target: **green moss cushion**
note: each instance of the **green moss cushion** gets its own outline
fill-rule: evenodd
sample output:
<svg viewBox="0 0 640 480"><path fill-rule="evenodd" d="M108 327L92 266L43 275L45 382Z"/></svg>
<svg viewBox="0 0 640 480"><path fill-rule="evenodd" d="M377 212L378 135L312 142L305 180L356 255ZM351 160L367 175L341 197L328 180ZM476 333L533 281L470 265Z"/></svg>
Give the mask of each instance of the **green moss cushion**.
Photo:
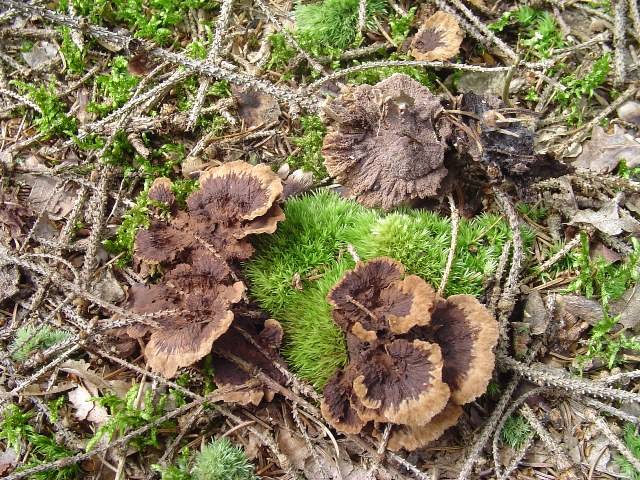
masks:
<svg viewBox="0 0 640 480"><path fill-rule="evenodd" d="M406 209L387 214L366 208L352 201L342 199L334 193L323 191L316 194L291 199L285 205L286 220L280 224L275 235L261 235L256 241L256 254L245 266L251 296L271 315L282 323L285 330L285 345L283 353L296 373L320 390L334 372L348 362L344 336L332 320L330 307L326 300L327 293L347 269L356 265L346 247L351 244L360 258L365 260L380 256L389 256L403 263L408 274L416 274L437 288L446 262L451 238L450 220L428 211ZM471 220L461 219L455 258L445 294L483 294L485 281L494 273L503 246L510 237L509 225L497 215L484 214Z"/></svg>

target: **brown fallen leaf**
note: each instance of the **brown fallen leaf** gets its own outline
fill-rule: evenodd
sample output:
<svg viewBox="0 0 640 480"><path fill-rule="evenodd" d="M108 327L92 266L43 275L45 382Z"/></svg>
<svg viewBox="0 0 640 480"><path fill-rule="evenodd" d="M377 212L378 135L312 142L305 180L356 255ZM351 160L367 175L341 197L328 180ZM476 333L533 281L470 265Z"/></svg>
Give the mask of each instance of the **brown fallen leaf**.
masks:
<svg viewBox="0 0 640 480"><path fill-rule="evenodd" d="M572 164L576 167L586 169L596 173L607 173L612 171L617 167L621 160L625 160L627 166L631 168L640 165L640 143L634 139L633 135L628 134L624 128L618 125L614 125L614 129L612 134L607 134L603 128L599 126L594 127L591 139L584 144L582 152Z"/></svg>
<svg viewBox="0 0 640 480"><path fill-rule="evenodd" d="M7 447L0 455L0 476L4 476L14 467L18 465L18 453L13 448Z"/></svg>
<svg viewBox="0 0 640 480"><path fill-rule="evenodd" d="M31 68L38 69L50 63L58 57L58 48L53 43L42 40L35 43L29 51L22 52L22 56L24 60Z"/></svg>
<svg viewBox="0 0 640 480"><path fill-rule="evenodd" d="M583 224L588 224L607 234L615 236L623 232L636 233L640 233L640 222L633 218L629 212L620 208L619 203L622 198L621 194L617 194L614 198L603 206L600 210L596 211L590 209L580 210L574 214L569 223L570 225Z"/></svg>
<svg viewBox="0 0 640 480"><path fill-rule="evenodd" d="M637 329L640 324L640 289L635 286L627 290L620 299L617 300L610 305L610 313L613 315L620 315L618 322L625 327L633 330Z"/></svg>
<svg viewBox="0 0 640 480"><path fill-rule="evenodd" d="M96 403L91 400L94 396L84 386L80 385L76 389L69 392L68 395L69 401L75 410L74 415L78 420L82 421L86 420L97 425L103 424L109 419L109 415L105 407Z"/></svg>
<svg viewBox="0 0 640 480"><path fill-rule="evenodd" d="M59 180L51 176L45 175L39 175L25 174L17 176L19 180L24 182L31 187L27 203L29 207L38 212L47 211L49 216L53 220L59 220L67 218L71 212L77 198L77 194L78 186L69 181L62 189Z"/></svg>
<svg viewBox="0 0 640 480"><path fill-rule="evenodd" d="M0 261L0 302L18 293L18 285L20 278L19 272L16 266Z"/></svg>

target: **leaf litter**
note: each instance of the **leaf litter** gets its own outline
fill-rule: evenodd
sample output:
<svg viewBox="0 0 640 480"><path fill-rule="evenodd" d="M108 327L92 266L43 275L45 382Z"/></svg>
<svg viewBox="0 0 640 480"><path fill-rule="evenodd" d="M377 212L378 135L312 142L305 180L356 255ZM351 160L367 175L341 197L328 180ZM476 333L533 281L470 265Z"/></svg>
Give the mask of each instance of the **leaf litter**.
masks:
<svg viewBox="0 0 640 480"><path fill-rule="evenodd" d="M475 478L482 473L576 478L633 471L637 420L638 335L638 188L637 69L624 60L637 49L637 9L575 3L558 10L542 5L435 2L327 1L296 7L255 0L247 11L227 0L218 5L191 2L94 5L87 1L53 2L43 8L2 0L0 21L4 78L14 80L3 83L0 304L0 339L4 344L0 431L0 473L22 479L39 467L66 479L91 474L99 478L197 478L200 446L223 435L245 448L256 474L271 478ZM291 324L280 319L276 303L311 295L301 312L332 320L327 293L368 248L397 245L384 253L395 258L414 250L416 215L433 215L419 235L438 230L439 260L430 267L444 288L461 285L460 271L482 270L482 294L475 294L500 324L495 367L481 397L463 406L441 437L411 454L397 448L398 438L426 426L381 425L381 411L399 420L370 378L346 385L357 390L346 403L371 420L358 435L341 435L321 413L324 396L292 367ZM246 264L287 221L279 209L310 192L328 189L338 194L332 215L313 212L312 230L301 244L279 246L288 253L286 265L272 265L277 280L270 308L252 297L257 287L246 279ZM348 343L353 357L397 341L385 330L368 330L381 313L354 293L358 326L330 340ZM233 162L270 172L278 191L269 204L243 169L220 182L222 200L203 201L208 176ZM505 421L517 414L537 439L518 450ZM370 245L333 235L333 219L349 219ZM465 236L467 216L479 221L497 212L495 223L472 239ZM486 257L495 231L505 251ZM215 288L199 277L223 271ZM387 215L352 202L399 211ZM236 286L226 303L215 293ZM430 166L421 161L426 151L437 153ZM594 420L593 401L608 416ZM224 317L225 329L206 330ZM30 446L21 458L12 445ZM417 259L402 257L409 270ZM423 108L427 97L435 108Z"/></svg>

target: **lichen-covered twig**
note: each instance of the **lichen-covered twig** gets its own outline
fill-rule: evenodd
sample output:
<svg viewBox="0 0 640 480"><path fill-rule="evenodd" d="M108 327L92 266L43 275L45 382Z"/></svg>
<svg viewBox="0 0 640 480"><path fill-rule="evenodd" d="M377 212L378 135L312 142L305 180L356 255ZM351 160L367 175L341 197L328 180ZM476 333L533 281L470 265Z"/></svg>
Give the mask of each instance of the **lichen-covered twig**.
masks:
<svg viewBox="0 0 640 480"><path fill-rule="evenodd" d="M560 470L562 478L569 480L578 478L574 466L563 449L551 436L527 404L523 404L520 408L520 412L524 417L545 445L547 450L554 458L558 469Z"/></svg>
<svg viewBox="0 0 640 480"><path fill-rule="evenodd" d="M577 400L595 409L600 412L603 412L616 417L624 421L636 424L640 424L640 417L635 416L621 410L612 406L591 398L587 397L583 397Z"/></svg>
<svg viewBox="0 0 640 480"><path fill-rule="evenodd" d="M507 195L497 189L494 189L494 194L497 201L507 217L511 231L513 246L513 252L510 269L500 298L497 305L499 324L500 322L500 340L502 348L505 348L508 343L508 336L509 318L515 305L517 291L519 284L519 279L524 255L520 224L517 213Z"/></svg>
<svg viewBox="0 0 640 480"><path fill-rule="evenodd" d="M233 0L223 0L222 6L216 22L214 37L213 41L208 53L206 61L215 64L217 61L221 48L223 35L227 30L232 9L233 4ZM187 125L187 130L193 130L203 105L205 96L210 84L210 78L202 78L194 103L189 114Z"/></svg>
<svg viewBox="0 0 640 480"><path fill-rule="evenodd" d="M363 33L366 26L366 18L367 0L359 0L358 19L358 25L357 23L358 32Z"/></svg>
<svg viewBox="0 0 640 480"><path fill-rule="evenodd" d="M557 372L551 369L538 364L527 365L512 358L501 355L497 355L497 366L504 370L512 371L517 373L528 380L538 385L552 386L568 392L572 394L579 393L596 397L622 401L640 403L640 394L604 386L592 381L567 376L564 372Z"/></svg>
<svg viewBox="0 0 640 480"><path fill-rule="evenodd" d="M437 292L438 296L442 296L445 290L452 267L455 256L455 251L457 244L459 225L459 213L454 201L452 195L448 195L448 199L451 213L450 215L451 221L451 241L445 267L439 287Z"/></svg>
<svg viewBox="0 0 640 480"><path fill-rule="evenodd" d="M629 15L632 21L632 34L637 42L640 44L640 14L638 2L637 0L628 0Z"/></svg>
<svg viewBox="0 0 640 480"><path fill-rule="evenodd" d="M494 314L500 297L502 281L511 250L511 240L508 240L504 245L500 256L494 277L494 284L488 304L488 309Z"/></svg>
<svg viewBox="0 0 640 480"><path fill-rule="evenodd" d="M615 79L614 83L619 86L625 83L626 78L625 51L625 40L626 18L627 2L624 0L613 0L614 20L614 42L615 48L614 53Z"/></svg>
<svg viewBox="0 0 640 480"><path fill-rule="evenodd" d="M475 465L480 458L482 450L491 437L497 426L510 399L519 383L520 377L516 374L504 388L500 398L491 414L485 423L481 431L475 438L471 447L466 455L465 460L458 475L457 480L467 480L471 478L471 474Z"/></svg>
<svg viewBox="0 0 640 480"><path fill-rule="evenodd" d="M605 435L610 445L617 449L630 464L638 471L640 471L640 461L619 438L615 434L604 419L587 410L585 412L588 419L594 422L599 431Z"/></svg>

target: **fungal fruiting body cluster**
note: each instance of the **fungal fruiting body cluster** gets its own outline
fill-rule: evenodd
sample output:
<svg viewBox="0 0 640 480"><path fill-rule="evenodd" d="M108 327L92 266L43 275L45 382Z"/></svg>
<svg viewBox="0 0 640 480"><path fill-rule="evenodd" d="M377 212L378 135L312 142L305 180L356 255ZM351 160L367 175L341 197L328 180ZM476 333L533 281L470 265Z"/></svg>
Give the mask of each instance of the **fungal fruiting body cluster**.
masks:
<svg viewBox="0 0 640 480"><path fill-rule="evenodd" d="M364 263L360 262L341 279L329 293L328 300L332 307L333 320L345 334L349 353L349 363L334 374L325 385L321 410L328 422L338 430L347 433L358 433L374 421L372 434L377 435L385 424L393 424L388 447L393 450L418 448L437 438L448 428L455 424L462 412L461 406L475 399L485 391L494 367L493 349L498 339L497 322L484 306L471 295L455 295L445 299L438 297L431 286L415 275L405 275L403 264L386 257L380 257Z"/></svg>
<svg viewBox="0 0 640 480"><path fill-rule="evenodd" d="M494 96L469 93L456 97L446 97L432 94L428 88L406 75L395 74L375 85L346 86L338 97L326 103L324 110L330 125L323 144L322 152L328 173L343 185L346 195L369 207L380 207L386 210L417 200L442 198L453 185L469 186L477 190L479 184L498 184L508 180L517 186L530 183L532 179L554 177L567 173L567 167L562 163L534 152L533 133L514 113L526 114L525 110L507 109L502 101ZM446 14L436 15L436 24L427 23L413 41L440 44L436 37L446 31Z"/></svg>
<svg viewBox="0 0 640 480"><path fill-rule="evenodd" d="M129 310L144 321L128 326L125 332L132 338L149 337L143 354L152 369L169 378L175 376L179 368L191 365L211 352L213 343L229 330L234 318L232 307L245 296L245 284L237 278L235 262L249 258L254 253L248 235L262 233L273 233L284 215L277 203L283 189L281 181L266 165L253 166L238 160L205 172L199 179L200 187L186 199L186 210L179 209L171 189L171 182L165 178L156 179L148 194L156 208L156 213L148 228L138 231L135 242L135 258L164 272L159 283L149 285L137 284L130 289ZM280 327L269 323L266 327L270 336Z"/></svg>

